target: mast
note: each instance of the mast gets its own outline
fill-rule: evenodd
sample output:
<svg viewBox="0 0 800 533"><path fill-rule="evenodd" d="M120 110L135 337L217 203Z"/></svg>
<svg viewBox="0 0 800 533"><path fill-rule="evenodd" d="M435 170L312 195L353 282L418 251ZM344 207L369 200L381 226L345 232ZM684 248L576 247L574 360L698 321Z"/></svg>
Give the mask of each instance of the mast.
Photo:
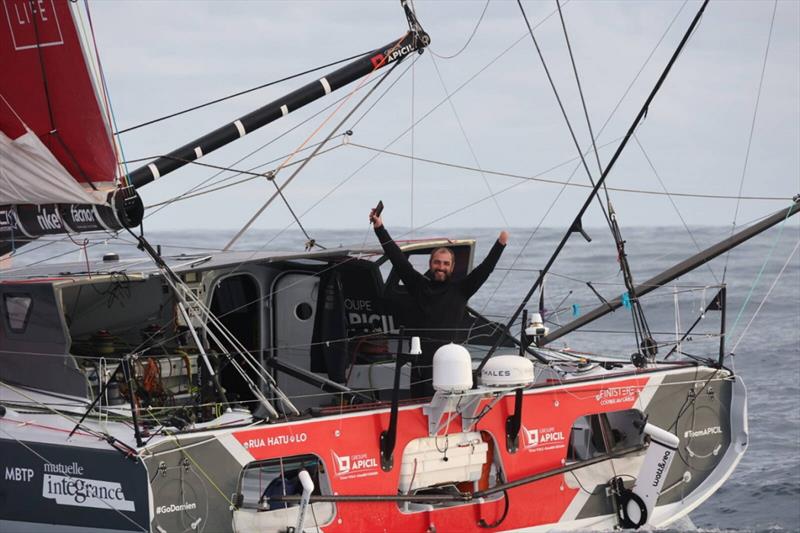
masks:
<svg viewBox="0 0 800 533"><path fill-rule="evenodd" d="M635 287L633 292L640 297L703 265L707 262L737 246L777 224L786 220L800 211L800 195L797 195L791 206L774 213L758 223L690 257ZM588 313L543 337L542 341L543 345L549 343L614 311L623 305L621 297L617 297L592 310Z"/></svg>
<svg viewBox="0 0 800 533"><path fill-rule="evenodd" d="M407 0L401 0L409 25L409 31L401 38L391 42L304 86L172 151L131 172L128 176L128 180L134 187L139 188L212 152L308 104L313 102L350 83L388 65L397 63L416 51L420 52L430 44L430 38L421 28Z"/></svg>

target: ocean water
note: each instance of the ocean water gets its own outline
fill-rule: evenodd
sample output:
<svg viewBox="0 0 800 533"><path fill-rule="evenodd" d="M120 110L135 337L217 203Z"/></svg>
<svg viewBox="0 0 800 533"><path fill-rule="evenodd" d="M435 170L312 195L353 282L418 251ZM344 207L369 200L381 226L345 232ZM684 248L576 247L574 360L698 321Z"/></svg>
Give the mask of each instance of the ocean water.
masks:
<svg viewBox="0 0 800 533"><path fill-rule="evenodd" d="M687 519L678 522L672 530L737 531L800 531L800 251L794 249L800 239L800 227L795 219L768 231L667 286L642 297L643 308L650 328L658 342L670 343L693 322L716 294L717 286L724 281L728 291L726 350L726 365L740 374L748 385L750 441L747 453L729 480ZM594 241L587 243L578 235L573 236L545 280L545 304L549 319L562 324L602 303L585 284L589 282L608 300L624 292L615 246L606 227L588 230ZM562 230L544 229L533 235L528 228L511 229L511 240L495 272L471 302L473 307L499 320L512 314L562 237ZM635 227L622 229L634 281L641 282L731 234L730 228L714 227L693 228L690 232L681 227ZM554 345L627 356L635 350L630 313L623 309L556 341ZM201 249L221 248L234 232L195 230L187 233L151 232L147 235L152 244L161 244L164 254L196 253ZM74 243L40 241L20 250L18 255L0 269L0 276L25 272L27 265L60 255L56 262L83 260ZM252 230L237 248L251 250L302 251L305 238L298 232ZM717 358L719 351L719 312L708 312L681 350L694 355ZM404 228L390 228L395 239L440 236L477 239L476 261L481 260L495 239L499 230L482 228L438 229L434 232L413 233ZM325 246L376 244L375 236L367 230L308 230L312 237ZM93 241L87 251L92 259L112 250L124 257L138 257L142 255L129 240ZM527 307L533 312L538 306L538 291Z"/></svg>

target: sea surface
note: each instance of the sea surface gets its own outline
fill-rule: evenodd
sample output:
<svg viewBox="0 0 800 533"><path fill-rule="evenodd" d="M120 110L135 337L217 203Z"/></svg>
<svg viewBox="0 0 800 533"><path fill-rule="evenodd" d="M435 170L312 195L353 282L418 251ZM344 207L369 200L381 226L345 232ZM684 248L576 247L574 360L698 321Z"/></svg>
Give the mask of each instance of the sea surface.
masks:
<svg viewBox="0 0 800 533"><path fill-rule="evenodd" d="M666 286L641 298L649 327L659 342L670 343L676 339L676 328L683 333L710 303L723 280L727 287L726 352L725 364L743 377L748 388L750 443L744 458L728 481L687 519L679 521L671 531L800 531L800 252L795 247L800 240L798 221L791 220L768 231ZM548 319L563 324L602 303L585 282L589 282L607 300L625 292L615 247L607 228L590 228L591 244L577 234L572 236L545 280L545 302ZM511 316L562 237L563 230L511 228L511 241L494 273L470 304L496 319ZM731 228L623 227L627 256L635 282L641 282L730 235ZM628 357L637 347L631 331L631 313L624 308L557 341L556 345ZM154 244L160 244L164 254L197 253L202 249L222 248L235 231L197 230L186 232L148 232L147 237ZM0 268L0 276L25 272L26 266L60 254L56 262L84 261L81 250L72 241L49 243L43 240L21 249L13 260ZM306 238L296 231L251 230L236 248L244 250L302 251ZM434 232L414 233L405 228L389 228L396 240L437 236L477 239L476 263L488 250L500 230L481 228L439 228ZM681 351L697 356L718 358L720 319L717 311L707 312ZM308 230L310 236L325 247L376 245L374 234L368 230ZM122 257L141 257L128 236L125 240L93 241L87 251L92 259L114 250ZM527 308L536 311L539 297L538 290Z"/></svg>

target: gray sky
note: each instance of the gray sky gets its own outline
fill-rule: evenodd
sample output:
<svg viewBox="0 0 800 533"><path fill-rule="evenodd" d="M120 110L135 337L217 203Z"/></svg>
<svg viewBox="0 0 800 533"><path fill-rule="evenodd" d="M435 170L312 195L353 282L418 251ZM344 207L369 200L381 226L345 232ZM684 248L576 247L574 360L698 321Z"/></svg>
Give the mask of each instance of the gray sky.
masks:
<svg viewBox="0 0 800 533"><path fill-rule="evenodd" d="M91 3L93 23L119 129L174 111L384 45L402 36L407 26L399 2L293 2L105 1ZM669 192L736 195L744 171L743 195L789 198L800 191L800 2L779 0L746 172L745 158L774 2L713 1L637 132L637 138ZM577 154L515 1L492 0L472 42L457 58L445 59L426 51L355 129L351 142L382 149L412 124L412 114L418 119L446 98L443 83L451 93L486 66L485 70L415 127L388 148L394 152L497 172L565 181L573 174ZM555 202L543 225L553 227L568 225L589 189L560 186L452 168L385 154L355 173L375 153L355 146L342 146L310 163L285 192L296 213L304 213L338 184L349 177L326 201L302 217L309 228L365 228L368 208L383 199L387 225L438 228L481 226L534 227ZM674 17L678 18L599 137L601 162L606 164L700 5L695 1L628 2L571 0L562 8L595 133L601 128ZM163 154L312 80L318 73L121 136L126 159ZM177 203L147 218L148 229L238 228L263 204L274 187L260 179L219 192ZM205 158L203 162L246 169L292 153L320 123L324 114L240 163L240 159L348 92L354 84ZM452 55L464 45L486 5L484 1L448 2L416 0L418 16L439 56ZM590 142L557 13L534 31L583 149L589 149ZM679 225L681 220L667 197L611 191L611 198L622 225ZM662 185L638 145L631 141L606 182L611 187L662 191ZM674 198L679 211L690 225L731 225L737 205L734 200ZM191 165L141 189L146 206L172 197L213 176L211 170ZM738 223L745 223L788 204L780 201L744 201L739 209ZM292 221L288 210L277 202L261 215L254 227L281 228ZM536 24L555 11L555 2L527 2L528 18ZM583 224L603 225L599 210L593 206ZM579 167L572 182L588 184L586 173ZM586 158L595 177L598 173L594 156ZM342 109L329 123L334 125L347 111ZM407 67L401 64L392 80ZM314 138L320 141L330 126Z"/></svg>

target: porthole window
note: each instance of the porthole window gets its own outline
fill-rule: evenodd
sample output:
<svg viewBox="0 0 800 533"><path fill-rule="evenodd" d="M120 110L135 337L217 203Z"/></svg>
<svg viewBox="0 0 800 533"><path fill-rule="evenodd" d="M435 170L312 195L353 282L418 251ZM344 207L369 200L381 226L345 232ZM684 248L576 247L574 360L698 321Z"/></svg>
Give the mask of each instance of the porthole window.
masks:
<svg viewBox="0 0 800 533"><path fill-rule="evenodd" d="M295 314L298 319L302 321L308 320L312 317L313 313L313 309L311 305L305 302L303 302L298 304L295 308Z"/></svg>

